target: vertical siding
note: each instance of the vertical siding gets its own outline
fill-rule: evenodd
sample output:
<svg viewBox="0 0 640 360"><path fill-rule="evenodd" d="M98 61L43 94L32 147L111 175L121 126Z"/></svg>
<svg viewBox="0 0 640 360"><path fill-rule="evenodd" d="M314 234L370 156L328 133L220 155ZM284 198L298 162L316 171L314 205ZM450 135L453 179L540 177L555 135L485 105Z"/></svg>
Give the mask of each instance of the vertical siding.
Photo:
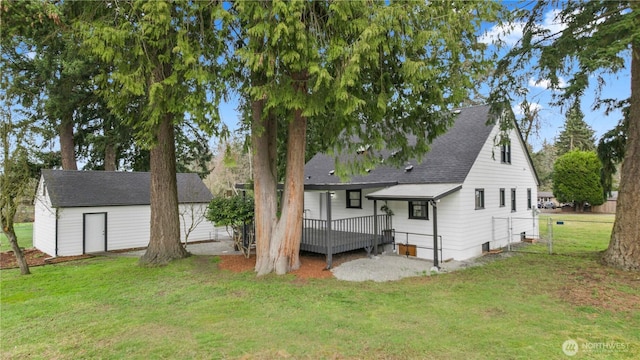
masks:
<svg viewBox="0 0 640 360"><path fill-rule="evenodd" d="M45 192L43 195L43 188L44 184L41 176L34 202L34 213L33 236L33 246L43 252L51 256L55 256L55 241L56 211L51 205L50 197Z"/></svg>

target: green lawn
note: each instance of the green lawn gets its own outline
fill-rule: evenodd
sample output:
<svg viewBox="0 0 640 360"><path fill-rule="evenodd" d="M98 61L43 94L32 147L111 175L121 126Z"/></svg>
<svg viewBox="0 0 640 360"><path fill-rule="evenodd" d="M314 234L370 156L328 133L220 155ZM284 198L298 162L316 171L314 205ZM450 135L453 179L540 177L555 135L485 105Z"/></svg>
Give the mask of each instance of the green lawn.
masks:
<svg viewBox="0 0 640 360"><path fill-rule="evenodd" d="M590 230L562 236L579 244L584 242L587 249L565 255L520 254L479 267L437 276L413 278L387 283L349 283L333 279L304 281L291 276L269 276L257 278L251 273L231 273L217 269L218 257L199 256L177 261L163 268L138 267L136 259L104 257L34 268L31 276L21 277L16 270L1 270L0 359L96 358L113 359L191 358L200 359L240 358L341 359L569 359L562 351L563 341L575 339L580 347L577 355L571 358L633 359L640 353L640 275L604 268L597 262L597 254L589 249L596 243L605 248L609 234Z"/></svg>
<svg viewBox="0 0 640 360"><path fill-rule="evenodd" d="M552 227L551 231L553 235L553 252L560 254L577 254L581 253L602 251L607 248L615 216L612 214L592 214L558 213L556 214L541 214L539 218L541 236L547 238L549 230L549 220Z"/></svg>
<svg viewBox="0 0 640 360"><path fill-rule="evenodd" d="M14 227L18 241L19 246L23 248L30 248L33 246L32 243L33 223L16 223ZM9 243L6 235L2 232L0 232L0 252L11 250L11 247Z"/></svg>

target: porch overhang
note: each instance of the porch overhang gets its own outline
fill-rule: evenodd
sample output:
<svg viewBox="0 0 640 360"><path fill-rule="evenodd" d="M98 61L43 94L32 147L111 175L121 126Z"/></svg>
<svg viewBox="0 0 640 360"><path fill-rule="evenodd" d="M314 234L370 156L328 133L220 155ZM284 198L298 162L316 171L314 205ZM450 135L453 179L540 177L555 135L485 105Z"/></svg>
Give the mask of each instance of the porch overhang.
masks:
<svg viewBox="0 0 640 360"><path fill-rule="evenodd" d="M369 194L365 196L370 200L387 200L410 201L425 201L438 200L461 189L463 184L455 183L445 183L443 184L402 184L391 186Z"/></svg>

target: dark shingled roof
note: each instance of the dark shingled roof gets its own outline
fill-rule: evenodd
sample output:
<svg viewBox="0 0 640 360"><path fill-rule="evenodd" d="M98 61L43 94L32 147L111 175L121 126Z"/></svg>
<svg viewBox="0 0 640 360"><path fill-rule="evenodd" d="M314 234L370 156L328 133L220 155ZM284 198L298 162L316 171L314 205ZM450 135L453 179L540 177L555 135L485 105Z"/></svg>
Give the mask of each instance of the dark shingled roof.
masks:
<svg viewBox="0 0 640 360"><path fill-rule="evenodd" d="M351 184L362 188L398 184L458 183L463 183L493 127L486 124L489 117L489 105L482 105L460 109L454 124L447 132L434 140L429 151L424 157L422 162L409 161L414 166L411 172L405 172L404 167L400 168L385 166L380 166L374 169L366 176L353 176L349 182L344 183L336 176L328 174L335 167L334 158L322 153L317 154L305 165L305 189L316 189L339 188Z"/></svg>
<svg viewBox="0 0 640 360"><path fill-rule="evenodd" d="M150 205L150 172L118 172L96 171L48 170L43 170L42 174L53 207L78 207L101 206L144 205ZM179 203L207 203L211 201L212 195L197 174L193 173L177 173L178 197Z"/></svg>

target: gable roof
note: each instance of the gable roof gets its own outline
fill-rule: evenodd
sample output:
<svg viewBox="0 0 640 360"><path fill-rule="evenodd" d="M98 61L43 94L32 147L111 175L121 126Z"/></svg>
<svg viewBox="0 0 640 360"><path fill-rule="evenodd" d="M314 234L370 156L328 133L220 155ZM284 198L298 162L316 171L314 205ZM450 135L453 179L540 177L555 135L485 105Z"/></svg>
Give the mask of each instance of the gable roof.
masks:
<svg viewBox="0 0 640 360"><path fill-rule="evenodd" d="M360 188L386 186L396 184L458 183L463 183L466 177L495 125L486 125L490 115L490 105L480 105L460 109L453 126L444 134L436 138L431 145L430 151L426 154L421 162L414 160L408 161L414 168L408 172L401 168L382 165L363 176L353 176L348 183L341 182L338 177L329 173L335 166L333 157L320 153L315 155L305 166L305 189L321 189L358 187Z"/></svg>
<svg viewBox="0 0 640 360"><path fill-rule="evenodd" d="M150 205L150 172L120 172L98 171L48 170L42 170L42 176L53 207L78 207L101 206L146 205ZM213 197L197 174L193 173L177 173L178 197L179 203L209 203Z"/></svg>

